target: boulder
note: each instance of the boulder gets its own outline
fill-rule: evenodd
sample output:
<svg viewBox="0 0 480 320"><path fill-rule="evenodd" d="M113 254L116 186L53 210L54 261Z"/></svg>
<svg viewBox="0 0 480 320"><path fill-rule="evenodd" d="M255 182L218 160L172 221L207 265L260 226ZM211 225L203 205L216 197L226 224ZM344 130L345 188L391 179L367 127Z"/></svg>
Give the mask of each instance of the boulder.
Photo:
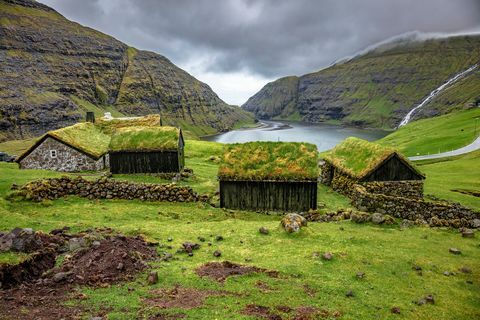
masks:
<svg viewBox="0 0 480 320"><path fill-rule="evenodd" d="M353 212L350 216L351 220L355 222L356 223L365 223L370 221L371 217L371 215L365 212Z"/></svg>
<svg viewBox="0 0 480 320"><path fill-rule="evenodd" d="M28 253L33 252L41 248L43 244L40 237L30 228L26 228L24 229L20 228L16 228L11 231L4 234L0 235L0 252L12 250L13 251L23 252Z"/></svg>
<svg viewBox="0 0 480 320"><path fill-rule="evenodd" d="M475 236L475 234L473 230L471 229L464 229L461 231L462 237L467 238L474 238Z"/></svg>
<svg viewBox="0 0 480 320"><path fill-rule="evenodd" d="M461 254L461 250L457 248L451 248L450 247L449 252L456 255L460 255Z"/></svg>
<svg viewBox="0 0 480 320"><path fill-rule="evenodd" d="M385 218L383 214L379 213L373 213L370 218L372 223L377 224L381 224L385 222Z"/></svg>
<svg viewBox="0 0 480 320"><path fill-rule="evenodd" d="M473 219L472 223L472 227L475 228L480 228L480 219Z"/></svg>
<svg viewBox="0 0 480 320"><path fill-rule="evenodd" d="M281 225L284 229L286 232L291 233L300 231L301 227L306 226L307 224L307 220L302 216L298 214L294 213L289 213L284 216L281 221Z"/></svg>
<svg viewBox="0 0 480 320"><path fill-rule="evenodd" d="M70 240L69 238L68 248L69 246L69 251L74 251L87 246L86 240L83 238L71 238Z"/></svg>
<svg viewBox="0 0 480 320"><path fill-rule="evenodd" d="M263 226L259 228L259 232L262 234L267 235L269 234L269 230L265 227L263 227Z"/></svg>

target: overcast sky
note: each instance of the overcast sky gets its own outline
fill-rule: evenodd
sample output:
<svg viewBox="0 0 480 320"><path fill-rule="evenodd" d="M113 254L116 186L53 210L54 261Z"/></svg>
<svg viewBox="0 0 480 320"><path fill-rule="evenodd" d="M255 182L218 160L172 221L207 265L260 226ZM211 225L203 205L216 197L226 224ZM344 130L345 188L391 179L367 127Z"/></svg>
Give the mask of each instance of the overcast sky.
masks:
<svg viewBox="0 0 480 320"><path fill-rule="evenodd" d="M353 54L368 46L396 35L412 31L445 33L480 30L480 0L266 0L262 1L246 0L46 0L40 0L70 19L109 34L136 48L154 51L167 57L174 63L210 86L226 102L240 105L269 81L288 75L300 75L324 68L334 61Z"/></svg>

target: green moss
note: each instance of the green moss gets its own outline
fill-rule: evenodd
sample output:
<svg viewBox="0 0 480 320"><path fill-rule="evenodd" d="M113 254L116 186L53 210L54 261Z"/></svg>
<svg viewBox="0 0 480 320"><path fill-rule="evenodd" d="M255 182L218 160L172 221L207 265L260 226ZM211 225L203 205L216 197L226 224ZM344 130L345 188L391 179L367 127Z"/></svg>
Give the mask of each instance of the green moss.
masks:
<svg viewBox="0 0 480 320"><path fill-rule="evenodd" d="M139 150L159 151L166 150L174 150L178 149L180 134L179 128L160 126L156 127L127 127L118 129L113 135L109 146L110 151Z"/></svg>
<svg viewBox="0 0 480 320"><path fill-rule="evenodd" d="M317 166L318 158L318 151L315 145L307 143L275 142L251 142L242 144L226 144L218 175L220 179L231 180L281 180L285 181L300 180L316 180L318 177L318 170Z"/></svg>

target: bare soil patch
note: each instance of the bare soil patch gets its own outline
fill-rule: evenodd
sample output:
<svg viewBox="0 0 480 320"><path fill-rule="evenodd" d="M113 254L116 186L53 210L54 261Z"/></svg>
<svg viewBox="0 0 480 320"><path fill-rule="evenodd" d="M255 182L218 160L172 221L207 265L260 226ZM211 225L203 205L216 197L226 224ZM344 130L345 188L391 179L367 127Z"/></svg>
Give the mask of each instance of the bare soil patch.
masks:
<svg viewBox="0 0 480 320"><path fill-rule="evenodd" d="M0 290L0 311L1 319L34 319L38 320L47 319L81 319L82 308L77 307L69 307L62 305L62 301L67 300L67 294L71 289L64 286L52 287L37 285L28 286L22 285L22 286L5 290Z"/></svg>
<svg viewBox="0 0 480 320"><path fill-rule="evenodd" d="M220 282L224 282L228 277L241 275L253 273L265 273L272 277L278 277L279 273L275 271L264 269L253 266L248 266L237 264L227 261L221 262L210 262L203 265L196 269L196 274L202 277L207 277L213 280Z"/></svg>
<svg viewBox="0 0 480 320"><path fill-rule="evenodd" d="M160 313L158 313L154 315L149 317L148 319L151 320L173 320L182 319L186 318L186 315L182 313L172 314Z"/></svg>
<svg viewBox="0 0 480 320"><path fill-rule="evenodd" d="M77 284L95 286L103 286L120 281L132 279L138 272L148 267L145 262L157 258L157 251L141 237L128 237L121 235L112 235L99 229L75 235L64 234L62 229L52 235L48 235L24 229L19 232L15 231L7 234L8 238L2 244L8 249L12 250L17 247L28 253L33 247L37 251L18 264L8 264L0 265L0 319L82 319L81 314L86 310L82 307L64 306L63 302L69 299L85 299L84 295L71 295L74 291L72 284ZM84 246L69 251L68 240L73 238L77 239L82 238ZM72 255L66 255L62 266L55 268L55 263L58 255L68 252ZM91 240L94 233L100 240Z"/></svg>
<svg viewBox="0 0 480 320"><path fill-rule="evenodd" d="M104 240L100 241L98 245L78 250L70 259L64 261L63 265L52 272L52 279L56 282L55 274L64 273L66 282L82 284L87 284L91 286L95 286L127 280L134 278L135 274L147 267L146 261L152 260L158 256L156 250L148 245L142 237L109 236Z"/></svg>
<svg viewBox="0 0 480 320"><path fill-rule="evenodd" d="M0 288L11 288L25 282L30 282L40 277L46 271L54 267L55 264L56 254L53 250L44 250L46 251L39 252L32 255L20 263L13 265L8 264L0 265Z"/></svg>
<svg viewBox="0 0 480 320"><path fill-rule="evenodd" d="M174 308L191 309L202 306L206 298L213 296L221 296L227 294L226 292L211 290L201 290L193 288L186 288L177 285L172 289L159 289L150 291L153 296L144 300L148 305L164 309Z"/></svg>
<svg viewBox="0 0 480 320"><path fill-rule="evenodd" d="M265 282L260 280L256 282L255 285L262 293L268 293L270 292L277 291Z"/></svg>
<svg viewBox="0 0 480 320"><path fill-rule="evenodd" d="M294 320L311 320L320 319L339 318L342 316L341 312L337 311L331 311L323 309L319 309L315 307L311 306L300 306L295 309L295 313L293 319Z"/></svg>
<svg viewBox="0 0 480 320"><path fill-rule="evenodd" d="M242 314L262 319L275 320L281 320L283 319L280 315L273 312L269 307L253 304L249 304L242 310Z"/></svg>

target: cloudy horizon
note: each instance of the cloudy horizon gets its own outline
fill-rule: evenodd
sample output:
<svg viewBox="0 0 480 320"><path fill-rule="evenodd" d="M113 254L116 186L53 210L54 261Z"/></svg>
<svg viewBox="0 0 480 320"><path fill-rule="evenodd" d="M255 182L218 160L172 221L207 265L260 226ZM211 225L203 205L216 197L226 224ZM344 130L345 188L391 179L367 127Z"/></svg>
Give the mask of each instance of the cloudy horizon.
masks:
<svg viewBox="0 0 480 320"><path fill-rule="evenodd" d="M377 0L356 1L352 0L335 1L331 0L320 1L310 0L289 1L283 0L232 0L218 1L208 0L184 1L164 0L160 1L146 0L39 0L45 4L51 6L67 18L110 35L127 44L142 50L150 50L165 56L175 64L209 85L227 103L241 105L267 83L281 77L289 75L300 75L319 70L342 58L352 56L373 45L402 34L416 32L427 33L429 37L447 34L480 32L480 0L425 0L420 3L414 0L393 1Z"/></svg>

